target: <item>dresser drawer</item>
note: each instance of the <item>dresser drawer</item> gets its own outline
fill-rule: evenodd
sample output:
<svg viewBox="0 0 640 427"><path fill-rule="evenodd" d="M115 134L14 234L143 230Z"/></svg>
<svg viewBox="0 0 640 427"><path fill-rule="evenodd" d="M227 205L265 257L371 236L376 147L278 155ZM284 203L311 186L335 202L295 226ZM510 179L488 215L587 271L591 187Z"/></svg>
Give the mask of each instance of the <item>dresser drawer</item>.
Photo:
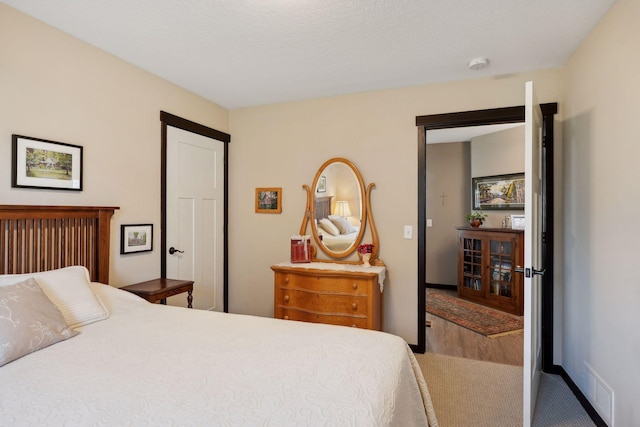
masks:
<svg viewBox="0 0 640 427"><path fill-rule="evenodd" d="M293 289L299 288L314 291L318 291L337 292L354 294L367 295L370 288L371 278L361 277L342 277L331 275L326 276L320 275L307 275L291 273L284 273L278 272L276 275L276 283L283 287Z"/></svg>
<svg viewBox="0 0 640 427"><path fill-rule="evenodd" d="M318 323L322 323L380 330L382 326L382 294L378 283L379 273L366 271L342 265L336 265L336 269L321 269L279 265L271 267L274 272L274 314L275 318Z"/></svg>
<svg viewBox="0 0 640 427"><path fill-rule="evenodd" d="M369 328L369 325L367 317L350 316L345 315L321 313L316 313L309 311L287 308L281 310L283 319L288 320L304 321L308 322L329 324L363 328Z"/></svg>
<svg viewBox="0 0 640 427"><path fill-rule="evenodd" d="M282 307L297 308L305 309L319 312L334 313L338 313L350 315L355 314L367 316L368 312L368 299L366 295L346 294L337 293L329 291L311 291L294 288L285 288L279 287L276 292L276 304Z"/></svg>

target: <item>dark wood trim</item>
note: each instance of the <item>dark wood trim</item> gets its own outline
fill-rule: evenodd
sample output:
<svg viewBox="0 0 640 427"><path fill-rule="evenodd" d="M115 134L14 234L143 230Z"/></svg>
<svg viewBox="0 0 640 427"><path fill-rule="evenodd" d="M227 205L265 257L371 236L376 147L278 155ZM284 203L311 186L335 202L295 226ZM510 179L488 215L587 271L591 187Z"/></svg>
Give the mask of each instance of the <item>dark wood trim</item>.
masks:
<svg viewBox="0 0 640 427"><path fill-rule="evenodd" d="M592 420L597 427L607 427L606 423L591 404L590 402L582 392L562 366L558 365L554 365L546 372L548 373L561 376Z"/></svg>
<svg viewBox="0 0 640 427"><path fill-rule="evenodd" d="M426 250L426 172L426 132L423 127L418 127L417 149L418 155L418 230L417 238L418 242L418 284L424 284L426 280L426 270L425 266ZM412 350L418 353L424 353L426 350L426 288L422 285L418 287L418 345Z"/></svg>
<svg viewBox="0 0 640 427"><path fill-rule="evenodd" d="M416 353L426 348L425 322L426 318L425 286L426 220L426 132L430 130L495 124L524 122L525 106L509 107L421 116L415 117L418 128L418 250L418 344L411 347ZM543 115L543 130L546 140L547 150L543 150L542 159L544 165L543 180L543 230L545 237L542 247L546 269L552 272L545 274L543 284L545 291L542 298L542 322L548 326L542 330L543 371L553 361L553 243L554 239L553 218L554 201L553 196L553 126L554 116L557 112L557 103L540 104Z"/></svg>
<svg viewBox="0 0 640 427"><path fill-rule="evenodd" d="M228 313L228 217L228 192L229 162L228 158L229 152L228 148L231 138L229 134L205 126L163 111L160 112L161 130L161 241L160 245L161 249L161 278L166 278L166 206L167 202L166 198L167 178L166 172L167 160L167 126L171 126L217 140L225 143L224 146L224 191L223 252L223 291L224 295L223 300L223 311Z"/></svg>
<svg viewBox="0 0 640 427"><path fill-rule="evenodd" d="M558 108L558 104L554 102L555 103L548 103L540 104L540 106L543 116L553 115L557 114Z"/></svg>
<svg viewBox="0 0 640 427"><path fill-rule="evenodd" d="M554 229L554 211L553 207L554 193L554 116L557 112L557 103L541 105L543 116L542 136L543 140L542 146L542 173L543 177L542 190L542 209L544 213L542 220L543 237L545 243L550 240L550 244L543 244L541 253L543 266L539 267L546 270L541 281L542 317L541 321L542 337L552 337L548 339L543 339L541 344L542 370L546 370L554 364L553 358L554 350L553 336L554 320L554 247L553 243Z"/></svg>
<svg viewBox="0 0 640 427"><path fill-rule="evenodd" d="M162 121L161 124L161 222L160 226L161 238L160 240L161 266L160 278L166 278L166 255L167 251L166 242L166 206L167 176L167 139L167 122ZM161 121L163 117L161 111Z"/></svg>
<svg viewBox="0 0 640 427"><path fill-rule="evenodd" d="M217 140L224 142L229 143L231 139L231 135L180 117L163 111L160 111L160 120L168 125Z"/></svg>
<svg viewBox="0 0 640 427"><path fill-rule="evenodd" d="M517 106L513 107L497 108L491 109L439 114L416 117L416 126L423 126L428 130L460 127L464 127L493 124L515 123L524 121L524 117L525 111L524 106Z"/></svg>
<svg viewBox="0 0 640 427"><path fill-rule="evenodd" d="M224 232L223 245L224 256L223 263L223 290L224 294L223 299L223 310L226 314L229 309L229 298L228 287L229 281L228 256L229 238L228 228L229 208L229 178L228 180L229 172L229 141L225 141L227 142L224 146L224 208L223 206L224 211L223 234Z"/></svg>

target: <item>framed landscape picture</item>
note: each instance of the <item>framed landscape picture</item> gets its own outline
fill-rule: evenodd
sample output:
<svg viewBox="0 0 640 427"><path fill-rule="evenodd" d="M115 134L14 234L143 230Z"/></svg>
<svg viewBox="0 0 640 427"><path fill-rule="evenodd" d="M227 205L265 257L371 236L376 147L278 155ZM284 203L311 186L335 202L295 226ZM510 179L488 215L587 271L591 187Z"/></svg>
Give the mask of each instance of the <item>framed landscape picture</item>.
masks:
<svg viewBox="0 0 640 427"><path fill-rule="evenodd" d="M18 135L12 135L12 188L31 188L69 190L82 191L83 148L80 146Z"/></svg>
<svg viewBox="0 0 640 427"><path fill-rule="evenodd" d="M524 210L525 204L525 180L524 173L500 175L472 178L472 209L477 210Z"/></svg>
<svg viewBox="0 0 640 427"><path fill-rule="evenodd" d="M282 188L256 188L255 195L255 213L281 213L282 209Z"/></svg>
<svg viewBox="0 0 640 427"><path fill-rule="evenodd" d="M145 252L152 251L153 229L153 224L135 224L131 225L121 225L121 247L120 254L126 254L140 252Z"/></svg>

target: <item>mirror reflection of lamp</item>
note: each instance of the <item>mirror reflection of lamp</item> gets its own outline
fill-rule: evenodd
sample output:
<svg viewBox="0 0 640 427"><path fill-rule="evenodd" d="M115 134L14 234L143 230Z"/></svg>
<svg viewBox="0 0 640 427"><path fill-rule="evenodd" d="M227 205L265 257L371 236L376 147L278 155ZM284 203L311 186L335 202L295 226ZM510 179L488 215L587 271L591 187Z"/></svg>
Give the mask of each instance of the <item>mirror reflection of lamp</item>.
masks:
<svg viewBox="0 0 640 427"><path fill-rule="evenodd" d="M346 218L352 215L349 205L348 201L336 201L336 203L334 211L334 215L340 216L341 217Z"/></svg>

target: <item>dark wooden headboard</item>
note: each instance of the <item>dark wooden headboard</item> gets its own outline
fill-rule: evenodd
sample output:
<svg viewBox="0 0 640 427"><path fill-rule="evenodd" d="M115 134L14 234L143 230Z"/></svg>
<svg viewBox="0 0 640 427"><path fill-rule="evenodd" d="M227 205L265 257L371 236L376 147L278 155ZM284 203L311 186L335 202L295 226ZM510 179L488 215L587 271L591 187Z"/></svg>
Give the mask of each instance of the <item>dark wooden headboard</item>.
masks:
<svg viewBox="0 0 640 427"><path fill-rule="evenodd" d="M0 205L0 274L17 274L37 272L77 265L82 265L89 269L91 280L107 284L109 279L110 220L117 207L62 206Z"/></svg>
<svg viewBox="0 0 640 427"><path fill-rule="evenodd" d="M331 215L331 202L332 196L324 196L322 197L315 197L314 202L314 207L315 219L318 221Z"/></svg>

